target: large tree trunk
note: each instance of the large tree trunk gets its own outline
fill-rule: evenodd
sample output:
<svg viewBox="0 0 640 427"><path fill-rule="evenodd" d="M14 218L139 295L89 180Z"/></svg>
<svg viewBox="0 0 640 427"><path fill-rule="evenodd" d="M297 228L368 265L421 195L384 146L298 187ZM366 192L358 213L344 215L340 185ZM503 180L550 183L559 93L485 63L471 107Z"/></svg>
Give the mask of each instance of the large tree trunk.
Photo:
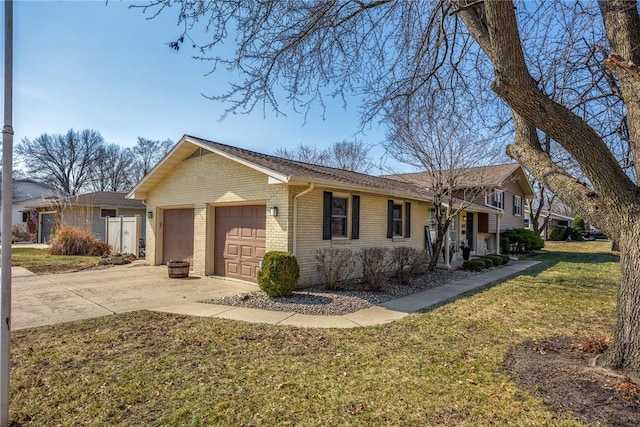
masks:
<svg viewBox="0 0 640 427"><path fill-rule="evenodd" d="M597 365L640 373L640 285L640 254L638 250L638 242L640 242L640 218L629 218L626 232L622 234L618 242L620 251L620 276L617 297L616 321L612 341L610 347L602 356L597 359Z"/></svg>
<svg viewBox="0 0 640 427"><path fill-rule="evenodd" d="M600 135L583 120L568 109L543 94L529 74L523 52L512 1L486 0L481 9L463 9L460 14L465 24L494 65L495 78L492 88L511 108L515 131L515 142L507 148L507 153L518 161L535 177L590 222L596 223L619 243L621 256L616 321L611 347L597 361L602 366L640 373L640 245L640 192L637 185L625 174ZM612 54L605 65L620 78L621 94L626 106L631 150L638 171L640 155L640 68L640 21L636 1L609 0L599 2L611 47ZM539 128L559 143L576 160L593 187L582 184L551 160L550 156L542 150L535 134Z"/></svg>

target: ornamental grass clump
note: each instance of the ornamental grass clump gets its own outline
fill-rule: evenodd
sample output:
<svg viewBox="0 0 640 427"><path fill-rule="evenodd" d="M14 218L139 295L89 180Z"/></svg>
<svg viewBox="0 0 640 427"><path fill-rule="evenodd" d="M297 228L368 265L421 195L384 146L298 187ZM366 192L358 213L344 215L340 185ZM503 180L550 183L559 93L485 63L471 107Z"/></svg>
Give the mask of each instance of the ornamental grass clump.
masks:
<svg viewBox="0 0 640 427"><path fill-rule="evenodd" d="M92 248L97 243L101 241L89 230L64 225L60 225L52 235L50 241L49 254L54 255L62 255L85 256L89 255Z"/></svg>
<svg viewBox="0 0 640 427"><path fill-rule="evenodd" d="M257 274L257 281L261 290L271 297L282 297L291 295L297 286L300 274L298 264L294 255L288 252L276 251L271 251L266 253L262 261L261 267Z"/></svg>

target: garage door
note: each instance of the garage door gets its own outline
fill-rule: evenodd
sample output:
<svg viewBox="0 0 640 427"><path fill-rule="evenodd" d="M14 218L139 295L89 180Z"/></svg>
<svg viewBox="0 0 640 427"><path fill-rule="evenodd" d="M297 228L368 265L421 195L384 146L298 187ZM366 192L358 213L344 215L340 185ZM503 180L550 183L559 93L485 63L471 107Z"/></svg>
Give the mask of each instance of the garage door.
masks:
<svg viewBox="0 0 640 427"><path fill-rule="evenodd" d="M265 240L266 206L240 206L238 207L217 207L215 213L214 271L215 275L230 277L255 282L259 264L265 253Z"/></svg>
<svg viewBox="0 0 640 427"><path fill-rule="evenodd" d="M193 267L194 217L194 209L169 209L163 211L163 265L172 260L177 261L188 260Z"/></svg>

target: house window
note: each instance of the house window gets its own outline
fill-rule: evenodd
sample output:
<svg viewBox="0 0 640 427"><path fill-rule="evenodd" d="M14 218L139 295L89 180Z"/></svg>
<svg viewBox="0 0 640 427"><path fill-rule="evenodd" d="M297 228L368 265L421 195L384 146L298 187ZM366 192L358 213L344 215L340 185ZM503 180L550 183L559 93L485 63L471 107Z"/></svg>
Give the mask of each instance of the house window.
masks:
<svg viewBox="0 0 640 427"><path fill-rule="evenodd" d="M24 223L28 222L29 218L29 212L25 212L27 211L23 212L22 213L22 222Z"/></svg>
<svg viewBox="0 0 640 427"><path fill-rule="evenodd" d="M351 234L350 238L355 240L359 238L360 210L360 195L351 195L351 202L349 202L349 197L343 196L334 196L333 192L326 191L323 194L323 212L322 235L323 240L330 240L333 238L349 238L349 222L351 229Z"/></svg>
<svg viewBox="0 0 640 427"><path fill-rule="evenodd" d="M407 238L411 237L411 202L397 203L392 200L388 200L387 232L387 238L402 237Z"/></svg>
<svg viewBox="0 0 640 427"><path fill-rule="evenodd" d="M402 229L402 204L393 204L393 212L392 216L393 220L393 237L403 236Z"/></svg>
<svg viewBox="0 0 640 427"><path fill-rule="evenodd" d="M524 221L524 228L526 229L530 229L530 222L529 218L525 218Z"/></svg>
<svg viewBox="0 0 640 427"><path fill-rule="evenodd" d="M331 206L332 206L331 215L331 231L332 237L347 237L347 204L348 206L347 198L343 197L332 197L332 201Z"/></svg>
<svg viewBox="0 0 640 427"><path fill-rule="evenodd" d="M490 195L490 196L486 198L485 203L486 205L498 208L499 209L504 209L504 194L503 190L494 190Z"/></svg>
<svg viewBox="0 0 640 427"><path fill-rule="evenodd" d="M115 209L107 209L101 208L100 213L101 218L110 217L116 217L117 215L117 210Z"/></svg>
<svg viewBox="0 0 640 427"><path fill-rule="evenodd" d="M514 195L513 204L513 215L520 216L522 215L522 200L521 196Z"/></svg>

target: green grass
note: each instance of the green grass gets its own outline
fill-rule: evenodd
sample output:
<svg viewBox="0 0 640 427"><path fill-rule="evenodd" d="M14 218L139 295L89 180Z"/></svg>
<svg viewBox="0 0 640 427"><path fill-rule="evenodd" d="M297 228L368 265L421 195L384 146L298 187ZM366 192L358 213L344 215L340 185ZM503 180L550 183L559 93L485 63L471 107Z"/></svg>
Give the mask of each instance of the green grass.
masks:
<svg viewBox="0 0 640 427"><path fill-rule="evenodd" d="M76 271L85 268L97 265L101 257L49 255L47 249L31 248L12 248L12 266L23 267L31 271L38 273L55 273L71 271Z"/></svg>
<svg viewBox="0 0 640 427"><path fill-rule="evenodd" d="M137 312L13 333L11 418L24 426L51 425L79 426L180 425L509 425L581 425L569 415L556 415L542 401L520 391L501 367L507 349L526 340L559 335L588 336L609 334L613 322L618 259L608 254L606 244L590 243L549 244L538 268L484 291L426 313L413 314L398 322L382 326L344 330L305 329L145 312Z"/></svg>

